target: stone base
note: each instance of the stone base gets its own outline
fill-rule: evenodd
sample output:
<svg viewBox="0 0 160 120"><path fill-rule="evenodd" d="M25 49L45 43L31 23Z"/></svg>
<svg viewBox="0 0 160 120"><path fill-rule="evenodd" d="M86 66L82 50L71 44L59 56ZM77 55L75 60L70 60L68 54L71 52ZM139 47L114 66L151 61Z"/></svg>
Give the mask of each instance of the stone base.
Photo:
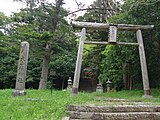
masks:
<svg viewBox="0 0 160 120"><path fill-rule="evenodd" d="M70 118L69 117L66 117L62 118L62 120L70 120Z"/></svg>
<svg viewBox="0 0 160 120"><path fill-rule="evenodd" d="M96 88L96 92L103 93L103 88Z"/></svg>
<svg viewBox="0 0 160 120"><path fill-rule="evenodd" d="M103 92L103 88L101 84L98 84L96 90L96 92L102 93Z"/></svg>
<svg viewBox="0 0 160 120"><path fill-rule="evenodd" d="M144 95L141 97L146 98L152 98L152 96L150 95Z"/></svg>
<svg viewBox="0 0 160 120"><path fill-rule="evenodd" d="M25 90L13 90L12 95L13 97L20 96L25 96L26 94Z"/></svg>
<svg viewBox="0 0 160 120"><path fill-rule="evenodd" d="M72 95L75 96L78 94L78 88L73 87L72 90Z"/></svg>

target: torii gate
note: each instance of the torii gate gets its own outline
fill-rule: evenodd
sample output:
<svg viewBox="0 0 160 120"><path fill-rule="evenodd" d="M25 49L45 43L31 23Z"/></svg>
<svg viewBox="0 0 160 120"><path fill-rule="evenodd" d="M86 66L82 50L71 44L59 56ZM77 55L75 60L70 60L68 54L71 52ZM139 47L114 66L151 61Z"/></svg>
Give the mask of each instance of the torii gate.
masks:
<svg viewBox="0 0 160 120"><path fill-rule="evenodd" d="M150 96L150 90L148 74L146 62L145 52L144 47L142 35L141 30L153 29L154 25L140 25L122 24L108 24L100 23L82 22L77 22L73 21L72 24L74 27L78 28L82 28L81 35L78 52L77 57L76 66L74 76L74 80L73 84L72 93L74 95L78 94L79 81L80 77L81 68L83 51L84 44L103 44L110 45L108 44L115 45L134 45L139 47L139 52L140 60L142 75L143 83L144 95L145 97ZM105 31L108 29L109 31L109 38L108 42L101 42L89 41L85 41L86 37L86 29L98 30ZM116 41L117 33L118 30L131 31L136 31L137 41L139 43L134 43L118 42Z"/></svg>

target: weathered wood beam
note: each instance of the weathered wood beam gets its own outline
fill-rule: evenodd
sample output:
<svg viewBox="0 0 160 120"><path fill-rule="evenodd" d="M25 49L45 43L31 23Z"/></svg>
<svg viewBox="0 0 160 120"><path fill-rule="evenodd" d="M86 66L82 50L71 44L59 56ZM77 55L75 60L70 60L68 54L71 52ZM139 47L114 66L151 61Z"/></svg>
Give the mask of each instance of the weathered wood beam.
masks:
<svg viewBox="0 0 160 120"><path fill-rule="evenodd" d="M73 85L72 90L72 94L74 95L78 94L79 82L81 70L82 59L83 53L84 42L86 38L86 30L84 27L81 32L81 36L78 50L77 58L75 70L74 77Z"/></svg>
<svg viewBox="0 0 160 120"><path fill-rule="evenodd" d="M140 44L138 43L132 43L120 42L112 43L108 42L104 42L90 41L84 41L84 44L93 44L106 45L133 45L138 46Z"/></svg>
<svg viewBox="0 0 160 120"><path fill-rule="evenodd" d="M137 36L137 40L139 44L139 53L141 66L142 76L143 81L144 95L145 97L150 96L150 88L148 74L146 60L144 47L142 35L141 30L138 30L136 33Z"/></svg>
<svg viewBox="0 0 160 120"><path fill-rule="evenodd" d="M70 23L74 26L72 27L79 28L93 29L96 30L102 30L106 31L109 30L109 26L116 26L118 30L132 30L130 31L134 30L132 31L141 30L146 30L154 28L154 25L139 25L125 24L114 24L110 23L110 24L99 23L85 22L79 22L73 21Z"/></svg>

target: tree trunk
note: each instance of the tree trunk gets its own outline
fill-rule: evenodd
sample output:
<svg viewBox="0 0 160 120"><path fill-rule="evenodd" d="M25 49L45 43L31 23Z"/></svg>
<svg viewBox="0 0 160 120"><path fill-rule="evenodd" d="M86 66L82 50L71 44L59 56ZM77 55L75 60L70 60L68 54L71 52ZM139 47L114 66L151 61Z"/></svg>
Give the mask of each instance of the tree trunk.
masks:
<svg viewBox="0 0 160 120"><path fill-rule="evenodd" d="M46 46L45 54L43 60L42 69L40 81L39 85L39 89L46 89L47 85L48 73L49 63L50 61L51 51L48 44Z"/></svg>
<svg viewBox="0 0 160 120"><path fill-rule="evenodd" d="M124 88L128 90L131 90L132 89L132 85L131 72L130 73L131 67L131 63L125 63L123 67L123 72L124 70L123 76Z"/></svg>
<svg viewBox="0 0 160 120"><path fill-rule="evenodd" d="M127 89L127 82L126 77L127 79L126 75L127 77L126 70L126 62L123 66L123 84L125 89Z"/></svg>
<svg viewBox="0 0 160 120"><path fill-rule="evenodd" d="M42 69L40 81L39 86L39 90L42 89L46 89L47 85L48 72L50 60L51 54L51 49L48 43L46 46L45 55L43 59ZM63 0L56 0L56 3L55 12L53 13L51 25L50 32L55 32L57 25L59 21L59 16L61 7L63 3Z"/></svg>
<svg viewBox="0 0 160 120"><path fill-rule="evenodd" d="M62 91L64 88L64 86L65 82L64 84L65 80L65 77L63 77L62 84Z"/></svg>

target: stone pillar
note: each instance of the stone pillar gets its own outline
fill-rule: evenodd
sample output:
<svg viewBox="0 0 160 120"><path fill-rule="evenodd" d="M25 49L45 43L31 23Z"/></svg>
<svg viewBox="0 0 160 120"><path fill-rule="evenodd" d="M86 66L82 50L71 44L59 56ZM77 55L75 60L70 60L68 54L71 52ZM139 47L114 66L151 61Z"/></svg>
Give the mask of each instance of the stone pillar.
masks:
<svg viewBox="0 0 160 120"><path fill-rule="evenodd" d="M75 71L74 76L73 86L72 90L72 94L74 95L78 94L79 81L80 77L81 68L82 60L83 53L84 41L86 38L86 30L84 27L81 32L81 36L79 46L77 58Z"/></svg>
<svg viewBox="0 0 160 120"><path fill-rule="evenodd" d="M137 34L137 40L139 44L139 52L141 67L142 75L143 83L144 93L144 97L150 97L150 90L149 81L147 67L145 53L143 41L141 30L138 30L136 34Z"/></svg>
<svg viewBox="0 0 160 120"><path fill-rule="evenodd" d="M15 89L12 94L14 96L19 96L27 94L25 92L25 83L26 75L27 67L28 59L29 47L29 43L25 41L26 42L22 42L21 44L20 55L18 65L17 75L16 80L16 84Z"/></svg>

